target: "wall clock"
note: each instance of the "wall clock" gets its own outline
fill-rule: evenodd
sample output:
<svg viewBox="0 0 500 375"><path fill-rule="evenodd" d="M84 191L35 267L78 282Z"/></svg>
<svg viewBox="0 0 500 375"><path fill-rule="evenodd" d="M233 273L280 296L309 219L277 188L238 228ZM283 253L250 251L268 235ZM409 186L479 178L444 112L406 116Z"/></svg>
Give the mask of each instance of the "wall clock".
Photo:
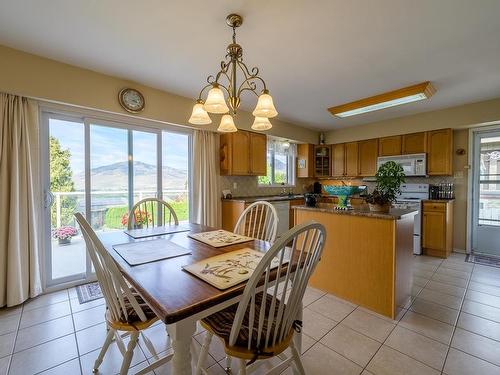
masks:
<svg viewBox="0 0 500 375"><path fill-rule="evenodd" d="M127 111L131 113L139 113L144 109L145 105L145 100L142 94L138 91L134 89L130 88L125 88L120 91L118 96L120 105Z"/></svg>

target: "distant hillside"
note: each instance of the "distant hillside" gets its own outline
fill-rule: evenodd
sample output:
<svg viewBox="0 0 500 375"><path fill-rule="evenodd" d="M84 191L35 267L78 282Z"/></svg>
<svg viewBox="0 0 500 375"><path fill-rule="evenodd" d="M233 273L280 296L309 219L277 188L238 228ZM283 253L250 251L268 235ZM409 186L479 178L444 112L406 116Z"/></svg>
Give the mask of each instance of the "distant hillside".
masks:
<svg viewBox="0 0 500 375"><path fill-rule="evenodd" d="M91 169L92 190L126 190L128 187L128 162L118 162L112 164ZM134 161L134 186L135 190L154 190L156 186L156 166L137 161ZM183 189L188 179L187 171L164 166L163 169L163 181L162 179L163 188L174 189ZM79 191L84 190L84 172L74 175L75 190Z"/></svg>

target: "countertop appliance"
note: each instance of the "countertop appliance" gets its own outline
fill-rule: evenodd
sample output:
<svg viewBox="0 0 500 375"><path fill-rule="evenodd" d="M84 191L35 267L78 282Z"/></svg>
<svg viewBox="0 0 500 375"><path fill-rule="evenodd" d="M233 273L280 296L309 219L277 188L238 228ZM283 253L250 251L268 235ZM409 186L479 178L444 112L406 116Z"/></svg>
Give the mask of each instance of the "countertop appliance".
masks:
<svg viewBox="0 0 500 375"><path fill-rule="evenodd" d="M307 194L304 194L305 201L305 205L309 207L315 207L317 202L317 198L321 197L320 196L319 194L309 193L305 193Z"/></svg>
<svg viewBox="0 0 500 375"><path fill-rule="evenodd" d="M406 176L425 176L426 174L427 155L424 153L420 154L416 154L404 155L392 156L378 157L377 162L377 169L383 164L389 161L393 161L402 166L403 169Z"/></svg>
<svg viewBox="0 0 500 375"><path fill-rule="evenodd" d="M413 244L413 252L418 255L422 254L421 241L422 230L421 229L421 221L422 201L428 199L429 199L429 184L401 184L401 193L397 196L396 201L393 206L397 208L410 209L416 209L418 212L414 219Z"/></svg>
<svg viewBox="0 0 500 375"><path fill-rule="evenodd" d="M315 182L313 185L313 193L318 194L322 194L322 184L319 182Z"/></svg>

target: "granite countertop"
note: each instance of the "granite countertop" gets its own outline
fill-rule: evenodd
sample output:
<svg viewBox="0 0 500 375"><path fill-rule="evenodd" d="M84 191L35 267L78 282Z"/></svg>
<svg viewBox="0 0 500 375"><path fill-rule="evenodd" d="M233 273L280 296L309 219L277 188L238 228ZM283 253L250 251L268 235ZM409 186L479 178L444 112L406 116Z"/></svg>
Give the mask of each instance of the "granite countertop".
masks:
<svg viewBox="0 0 500 375"><path fill-rule="evenodd" d="M297 210L305 210L323 212L327 213L345 215L370 217L380 219L393 220L397 220L403 218L404 216L417 214L418 210L408 209L393 209L392 207L389 213L373 212L366 208L347 210L339 210L332 207L311 207L303 205L290 207Z"/></svg>
<svg viewBox="0 0 500 375"><path fill-rule="evenodd" d="M223 201L232 201L239 202L252 203L258 201L270 201L268 202L277 201L285 201L297 199L301 199L305 198L303 194L296 194L292 195L285 195L265 196L261 196L239 197L234 197L226 199L227 198L222 198Z"/></svg>
<svg viewBox="0 0 500 375"><path fill-rule="evenodd" d="M454 201L456 199L424 199L423 202L438 203L445 203Z"/></svg>

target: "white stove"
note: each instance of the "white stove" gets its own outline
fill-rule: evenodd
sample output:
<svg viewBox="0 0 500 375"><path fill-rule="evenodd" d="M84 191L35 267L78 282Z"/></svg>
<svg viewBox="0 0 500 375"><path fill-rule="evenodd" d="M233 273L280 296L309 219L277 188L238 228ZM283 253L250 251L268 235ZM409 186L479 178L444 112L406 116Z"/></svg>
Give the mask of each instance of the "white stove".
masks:
<svg viewBox="0 0 500 375"><path fill-rule="evenodd" d="M421 246L421 218L422 200L429 199L429 184L401 184L401 193L397 196L396 201L392 206L396 208L411 209L419 210L416 216L415 214L413 241L414 253L419 255L422 253Z"/></svg>

